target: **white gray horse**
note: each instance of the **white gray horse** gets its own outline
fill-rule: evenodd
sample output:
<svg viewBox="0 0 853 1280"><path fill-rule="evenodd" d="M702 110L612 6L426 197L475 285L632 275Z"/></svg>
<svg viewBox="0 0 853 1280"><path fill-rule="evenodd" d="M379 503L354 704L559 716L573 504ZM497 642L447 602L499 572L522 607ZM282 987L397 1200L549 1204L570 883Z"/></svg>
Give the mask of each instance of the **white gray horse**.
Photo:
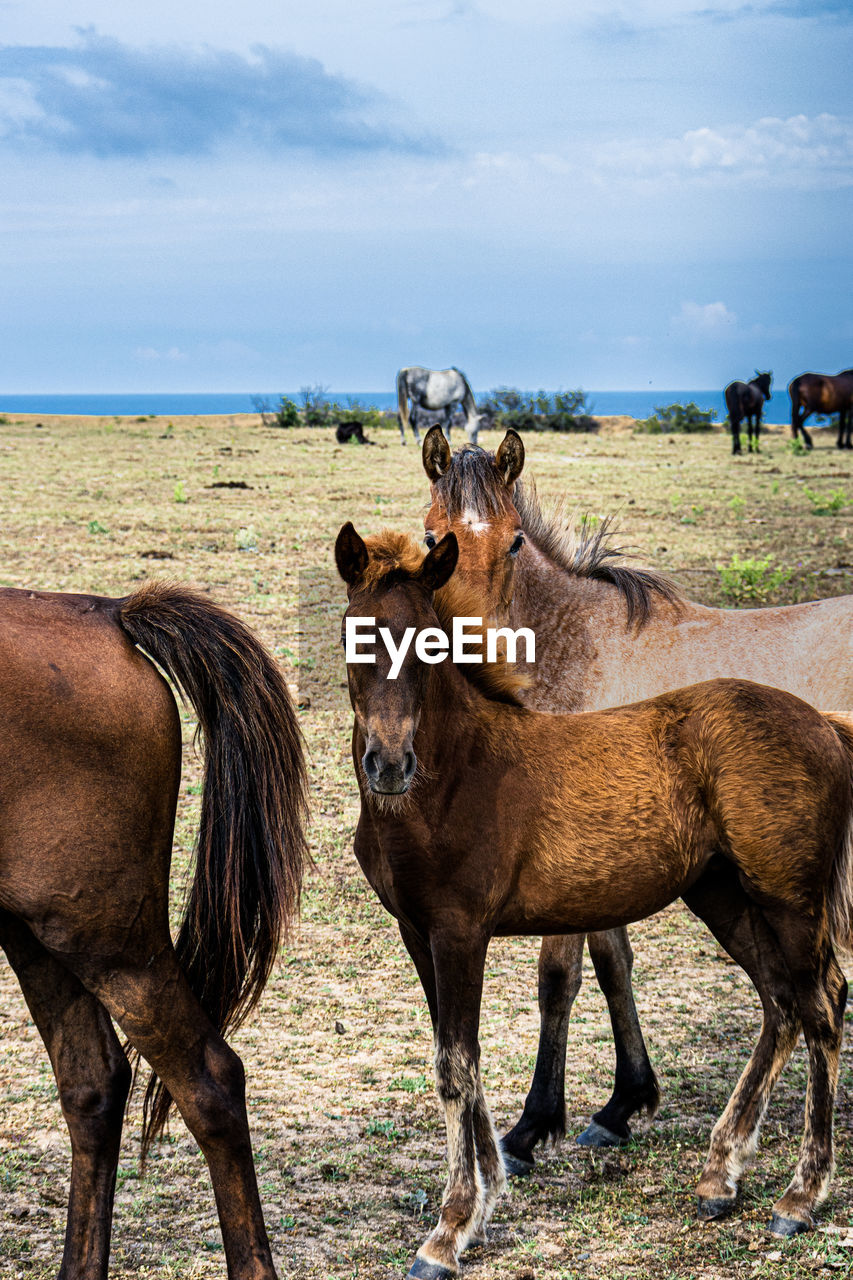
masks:
<svg viewBox="0 0 853 1280"><path fill-rule="evenodd" d="M479 426L479 418L473 393L465 376L459 369L432 370L421 367L410 367L399 370L397 377L397 389L401 443L405 445L405 429L410 424L416 440L420 444L417 416L420 409L435 410L444 410L443 433L449 442L453 405L461 402L466 418L465 426L469 441L476 446ZM408 403L410 398L412 402L411 420Z"/></svg>

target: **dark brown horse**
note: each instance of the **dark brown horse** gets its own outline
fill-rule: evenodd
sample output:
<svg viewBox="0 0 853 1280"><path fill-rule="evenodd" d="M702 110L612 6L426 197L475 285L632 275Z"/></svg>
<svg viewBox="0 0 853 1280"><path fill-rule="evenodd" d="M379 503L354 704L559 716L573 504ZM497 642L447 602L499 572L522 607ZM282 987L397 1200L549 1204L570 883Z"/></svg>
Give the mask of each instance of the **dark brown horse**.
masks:
<svg viewBox="0 0 853 1280"><path fill-rule="evenodd" d="M297 904L304 856L305 778L300 735L285 683L273 659L241 622L203 597L176 586L151 583L123 599L0 590L0 701L3 729L0 770L0 939L49 1054L72 1145L71 1187L61 1277L65 1280L103 1280L107 1276L114 1189L123 1115L132 1073L110 1017L154 1070L146 1097L142 1154L164 1124L173 1098L210 1167L231 1280L271 1280L275 1275L257 1191L246 1112L243 1064L222 1038L253 1008L269 975L284 927ZM174 680L197 712L205 743L204 781L195 873L176 946L168 928L168 880L181 762L181 725L172 691L146 653Z"/></svg>
<svg viewBox="0 0 853 1280"><path fill-rule="evenodd" d="M741 454L740 427L742 421L746 420L748 437L748 451L753 453L753 435L755 442L755 451L759 452L759 435L764 403L771 400L770 388L772 380L772 372L759 372L747 383L735 381L727 385L724 392L732 436L732 454Z"/></svg>
<svg viewBox="0 0 853 1280"><path fill-rule="evenodd" d="M807 448L811 449L813 444L811 436L804 426L805 419L812 413L831 415L837 413L839 421L837 448L853 448L853 369L847 369L836 375L805 373L793 379L788 388L791 401L791 425L794 438L800 433Z"/></svg>
<svg viewBox="0 0 853 1280"><path fill-rule="evenodd" d="M734 1208L739 1175L752 1155L774 1084L802 1030L808 1047L809 1077L801 1154L791 1182L774 1206L770 1229L783 1237L809 1228L833 1171L832 1122L847 986L834 952L853 941L853 729L783 692L736 679L706 682L632 706L581 715L552 716L520 706L513 673L497 664L463 666L422 656L421 635L451 630L453 618L477 616L476 597L450 582L457 558L456 535L449 533L425 556L406 535L387 532L365 543L348 523L336 539L336 562L348 589L347 617L371 618L399 644L414 636L393 679L388 653L377 647L374 663L348 663L349 692L355 715L352 748L362 807L354 845L359 864L385 907L396 919L425 991L434 1027L436 1080L447 1126L448 1178L438 1224L422 1246L408 1275L438 1280L457 1273L459 1252L482 1234L505 1180L503 1162L480 1079L478 1025L487 947L492 936L601 930L648 916L680 895L748 974L761 997L764 1019L758 1043L714 1132L697 1192L700 1217L717 1218Z"/></svg>
<svg viewBox="0 0 853 1280"><path fill-rule="evenodd" d="M510 430L494 455L468 446L452 454L440 431L432 430L425 439L423 457L433 496L425 521L427 547L452 529L459 543L458 575L475 587L487 613L514 628L533 627L537 640L536 662L524 668L530 683L521 696L528 707L551 712L590 711L652 697L671 689L720 676L739 676L786 689L821 709L853 715L853 595L785 607L744 610L709 608L683 597L665 575L631 566L612 544L607 522L578 534L560 506L550 517L541 508L534 489L519 482L525 459L522 438ZM582 980L583 936L545 937L539 961L540 1040L533 1080L520 1119L503 1140L509 1171L530 1172L536 1143L565 1132L565 1055L570 1012ZM658 1085L647 1052L631 988L633 954L625 928L589 934L589 950L610 1014L616 1051L614 1093L577 1140L584 1145L612 1145L628 1139L631 1115L658 1107ZM806 653L821 653L819 664L802 660Z"/></svg>

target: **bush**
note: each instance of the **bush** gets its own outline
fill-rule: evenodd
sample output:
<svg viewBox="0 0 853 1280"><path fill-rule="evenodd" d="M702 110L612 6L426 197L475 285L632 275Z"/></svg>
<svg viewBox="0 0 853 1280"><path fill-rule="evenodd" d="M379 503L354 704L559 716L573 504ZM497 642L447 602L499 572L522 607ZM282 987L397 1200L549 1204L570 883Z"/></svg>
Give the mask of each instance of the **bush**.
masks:
<svg viewBox="0 0 853 1280"><path fill-rule="evenodd" d="M375 407L361 404L358 400L351 398L344 404L326 399L326 389L319 385L300 389L301 408L294 400L284 396L280 397L278 405L274 407L269 400L257 396L252 398L253 407L261 416L263 425L281 428L312 427L333 427L342 422L359 421L365 429L383 426L395 420L395 415L384 413Z"/></svg>
<svg viewBox="0 0 853 1280"><path fill-rule="evenodd" d="M517 431L592 431L597 429L597 421L592 417L583 390L559 391L553 394L540 390L534 393L524 392L512 387L501 387L492 391L478 407L478 412L499 428L505 430L511 428Z"/></svg>
<svg viewBox="0 0 853 1280"><path fill-rule="evenodd" d="M715 414L714 410L702 411L693 401L685 405L676 403L665 406L656 406L653 415L646 419L637 420L635 430L653 433L691 433L712 430L714 426Z"/></svg>
<svg viewBox="0 0 853 1280"><path fill-rule="evenodd" d="M791 571L780 569L771 569L772 557L768 555L760 558L742 558L734 553L728 566L718 566L717 571L720 578L720 584L724 594L736 604L752 603L757 604L763 603L768 596L791 578Z"/></svg>

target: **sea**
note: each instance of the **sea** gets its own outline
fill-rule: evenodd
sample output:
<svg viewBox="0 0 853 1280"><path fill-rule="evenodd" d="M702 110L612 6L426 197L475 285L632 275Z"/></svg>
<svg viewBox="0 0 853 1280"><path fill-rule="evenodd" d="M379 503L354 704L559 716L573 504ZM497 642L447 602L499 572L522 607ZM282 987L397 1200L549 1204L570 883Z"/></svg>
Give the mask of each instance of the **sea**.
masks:
<svg viewBox="0 0 853 1280"><path fill-rule="evenodd" d="M274 406L283 394L301 404L300 392L240 393L121 393L65 394L4 394L0 391L0 413L25 413L105 417L218 415L256 412L256 401L262 399ZM713 410L718 420L725 420L726 412L722 390L676 390L592 391L586 393L589 412L598 416L627 415L636 418L649 417L657 406L694 402L702 411ZM355 405L389 410L396 408L396 395L392 392L349 392L327 391L325 397L346 406ZM474 392L479 402L488 392Z"/></svg>

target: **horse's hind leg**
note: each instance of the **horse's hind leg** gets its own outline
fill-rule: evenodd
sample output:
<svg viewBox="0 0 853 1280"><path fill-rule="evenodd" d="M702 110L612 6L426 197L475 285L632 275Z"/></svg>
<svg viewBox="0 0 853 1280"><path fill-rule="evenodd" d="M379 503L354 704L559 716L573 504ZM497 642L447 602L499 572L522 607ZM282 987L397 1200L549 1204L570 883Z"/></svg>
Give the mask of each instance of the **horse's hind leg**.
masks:
<svg viewBox="0 0 853 1280"><path fill-rule="evenodd" d="M108 1270L114 1192L124 1110L131 1079L130 1067L104 1007L80 984L79 980L48 953L22 923L3 915L0 919L0 940L18 977L26 1001L48 1051L72 1145L72 1163L67 1224L60 1280L105 1280Z"/></svg>
<svg viewBox="0 0 853 1280"><path fill-rule="evenodd" d="M740 432L740 421L733 418L731 420L732 444L732 454L737 455L741 454Z"/></svg>
<svg viewBox="0 0 853 1280"><path fill-rule="evenodd" d="M633 953L626 928L589 934L587 941L600 987L607 1001L614 1038L616 1057L614 1091L606 1106L594 1115L591 1124L577 1140L581 1146L607 1146L626 1141L630 1137L629 1118L642 1110L654 1116L659 1104L658 1083L647 1052L633 995L632 984Z"/></svg>
<svg viewBox="0 0 853 1280"><path fill-rule="evenodd" d="M809 1076L806 1096L804 1129L799 1160L791 1182L773 1208L770 1231L786 1237L814 1226L813 1209L825 1198L834 1167L832 1130L835 1093L837 1084L847 986L824 929L798 911L786 909L766 911L778 939L792 977L809 1058Z"/></svg>
<svg viewBox="0 0 853 1280"><path fill-rule="evenodd" d="M245 1077L242 1063L209 1021L192 992L167 938L158 948L150 942L148 963L123 967L121 959L98 972L90 969L84 977L131 1041L155 1071L174 1100L207 1161L216 1200L230 1280L274 1280L275 1273L258 1195L245 1102Z"/></svg>
<svg viewBox="0 0 853 1280"><path fill-rule="evenodd" d="M563 1136L565 1129L565 1066L567 1038L571 1009L581 985L584 934L543 938L539 960L538 996L540 1016L540 1034L533 1080L520 1118L501 1143L508 1172L517 1175L529 1173L534 1166L533 1151L538 1142Z"/></svg>
<svg viewBox="0 0 853 1280"><path fill-rule="evenodd" d="M749 975L762 1001L763 1019L759 1040L723 1112L713 1129L708 1158L697 1188L698 1216L707 1219L723 1216L734 1207L740 1174L755 1152L762 1119L776 1082L797 1041L800 1028L799 1010L789 971L775 935L763 913L745 894L734 868L725 862L714 863L684 897L686 904L706 923L723 947Z"/></svg>

